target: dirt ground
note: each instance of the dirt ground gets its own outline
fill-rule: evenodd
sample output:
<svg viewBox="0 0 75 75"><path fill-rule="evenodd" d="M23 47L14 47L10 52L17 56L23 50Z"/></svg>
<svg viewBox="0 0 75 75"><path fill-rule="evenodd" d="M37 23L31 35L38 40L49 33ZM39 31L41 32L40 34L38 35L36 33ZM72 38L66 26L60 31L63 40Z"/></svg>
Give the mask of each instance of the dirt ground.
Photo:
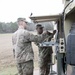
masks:
<svg viewBox="0 0 75 75"><path fill-rule="evenodd" d="M10 66L14 66L15 65L14 62L15 64L12 51L12 47L11 38L12 34L0 34L0 70L2 70Z"/></svg>
<svg viewBox="0 0 75 75"><path fill-rule="evenodd" d="M16 67L13 55L12 46L12 34L0 34L0 73L5 71L7 72L8 70L11 71L8 69L12 69ZM36 47L34 43L32 43L34 52L34 57L35 55L34 60L35 58L34 62L35 61L34 65L35 63L35 69L39 68L38 67L38 52L37 45ZM2 74L4 75L5 75L7 74ZM13 74L8 74L11 75ZM1 75L1 74L0 74L0 75Z"/></svg>

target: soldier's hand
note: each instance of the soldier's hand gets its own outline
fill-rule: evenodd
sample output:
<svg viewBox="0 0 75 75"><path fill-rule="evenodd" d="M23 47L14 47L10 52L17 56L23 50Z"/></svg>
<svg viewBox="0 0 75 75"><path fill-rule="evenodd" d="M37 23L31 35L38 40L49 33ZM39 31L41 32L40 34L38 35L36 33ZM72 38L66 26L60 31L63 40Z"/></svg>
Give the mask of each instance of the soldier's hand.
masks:
<svg viewBox="0 0 75 75"><path fill-rule="evenodd" d="M53 33L54 35L56 32L56 30L54 30Z"/></svg>
<svg viewBox="0 0 75 75"><path fill-rule="evenodd" d="M49 35L53 34L48 31L46 31L48 35Z"/></svg>

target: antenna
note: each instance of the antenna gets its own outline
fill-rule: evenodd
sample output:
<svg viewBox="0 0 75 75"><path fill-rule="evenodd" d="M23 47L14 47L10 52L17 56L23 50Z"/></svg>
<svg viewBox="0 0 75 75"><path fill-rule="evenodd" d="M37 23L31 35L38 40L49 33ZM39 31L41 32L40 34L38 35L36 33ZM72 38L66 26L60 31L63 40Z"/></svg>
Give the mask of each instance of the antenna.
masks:
<svg viewBox="0 0 75 75"><path fill-rule="evenodd" d="M30 18L33 14L32 12L30 15Z"/></svg>

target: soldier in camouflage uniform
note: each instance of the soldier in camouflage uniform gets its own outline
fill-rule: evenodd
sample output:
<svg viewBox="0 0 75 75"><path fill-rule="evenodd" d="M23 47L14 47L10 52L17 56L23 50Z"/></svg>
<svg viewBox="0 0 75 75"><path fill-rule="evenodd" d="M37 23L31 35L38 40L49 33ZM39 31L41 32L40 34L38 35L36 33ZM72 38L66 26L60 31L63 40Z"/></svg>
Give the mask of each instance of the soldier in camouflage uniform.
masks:
<svg viewBox="0 0 75 75"><path fill-rule="evenodd" d="M19 27L17 31L13 34L12 38L13 48L15 59L17 64L17 68L19 73L19 75L33 75L33 71L34 67L33 63L34 55L32 47L31 42L40 42L47 37L43 37L45 36L46 33L47 35L47 32L40 36L34 35L27 31L26 28L27 24L26 23L25 18L18 18L18 25Z"/></svg>
<svg viewBox="0 0 75 75"><path fill-rule="evenodd" d="M39 63L40 71L40 75L48 75L50 70L50 66L49 63L51 63L52 56L53 50L52 52L52 47L41 47L40 48L39 43L35 43L37 46L38 44L39 54ZM43 28L41 24L37 24L36 29L39 36L42 35L43 31ZM43 42L47 42L52 40L51 39L56 32L55 30L54 32L49 34L49 39L48 37L44 40L43 41ZM46 35L45 34L45 36L46 36Z"/></svg>

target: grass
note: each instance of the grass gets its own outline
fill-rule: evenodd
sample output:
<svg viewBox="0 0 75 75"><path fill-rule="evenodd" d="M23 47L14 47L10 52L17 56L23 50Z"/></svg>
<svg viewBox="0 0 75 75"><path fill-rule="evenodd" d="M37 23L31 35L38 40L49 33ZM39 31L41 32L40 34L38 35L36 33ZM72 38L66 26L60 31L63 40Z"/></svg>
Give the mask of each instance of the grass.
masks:
<svg viewBox="0 0 75 75"><path fill-rule="evenodd" d="M7 36L14 34L12 33L7 33L3 34L0 34L0 36L6 36L9 35Z"/></svg>
<svg viewBox="0 0 75 75"><path fill-rule="evenodd" d="M0 75L13 75L18 74L18 72L16 66L10 67L12 66L8 67L4 69L2 70L4 71L0 71ZM38 69L38 63L36 62L35 61L34 66L35 70Z"/></svg>
<svg viewBox="0 0 75 75"><path fill-rule="evenodd" d="M7 67L9 68L2 70L4 71L0 71L0 75L14 75L18 73L17 70L16 66L14 67Z"/></svg>

